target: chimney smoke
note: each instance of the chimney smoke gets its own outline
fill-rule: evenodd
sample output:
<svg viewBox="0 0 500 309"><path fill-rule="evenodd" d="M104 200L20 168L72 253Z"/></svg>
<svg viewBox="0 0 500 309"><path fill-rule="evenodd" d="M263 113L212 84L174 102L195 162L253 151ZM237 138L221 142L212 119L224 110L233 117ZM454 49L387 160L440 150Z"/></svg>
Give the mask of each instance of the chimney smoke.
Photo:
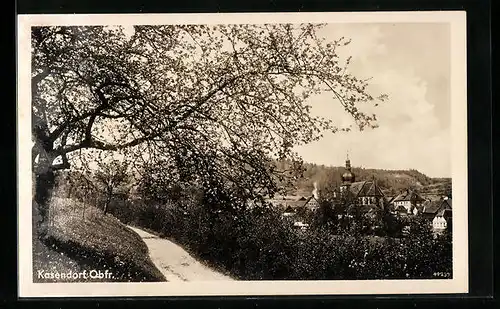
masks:
<svg viewBox="0 0 500 309"><path fill-rule="evenodd" d="M316 180L313 184L314 185L314 189L313 189L312 193L315 199L318 199L319 195L318 192L318 188Z"/></svg>

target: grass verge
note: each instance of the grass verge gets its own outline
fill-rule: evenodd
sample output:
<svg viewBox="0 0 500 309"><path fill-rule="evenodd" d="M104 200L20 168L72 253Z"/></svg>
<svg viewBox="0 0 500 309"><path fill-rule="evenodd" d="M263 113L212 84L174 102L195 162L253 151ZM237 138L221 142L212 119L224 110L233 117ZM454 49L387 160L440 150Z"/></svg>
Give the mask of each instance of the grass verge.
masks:
<svg viewBox="0 0 500 309"><path fill-rule="evenodd" d="M64 281L81 282L103 281L120 282L150 282L165 281L164 277L151 261L147 246L137 234L128 228L112 215L104 215L102 211L94 207L70 199L60 198L53 198L50 205L49 218L47 225L47 235L40 241L34 236L33 253L33 282L60 282ZM84 270L94 271L94 274L107 271L112 273L111 278L93 278L63 279L51 278L50 273L59 273L80 272Z"/></svg>

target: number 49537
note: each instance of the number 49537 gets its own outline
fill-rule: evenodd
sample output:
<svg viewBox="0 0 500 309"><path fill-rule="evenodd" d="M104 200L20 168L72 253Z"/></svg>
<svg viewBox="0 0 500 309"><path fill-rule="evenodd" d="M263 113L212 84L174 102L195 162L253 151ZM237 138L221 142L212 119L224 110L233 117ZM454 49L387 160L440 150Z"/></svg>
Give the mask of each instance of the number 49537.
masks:
<svg viewBox="0 0 500 309"><path fill-rule="evenodd" d="M432 275L435 277L444 278L449 278L451 277L451 273L447 272L436 272Z"/></svg>

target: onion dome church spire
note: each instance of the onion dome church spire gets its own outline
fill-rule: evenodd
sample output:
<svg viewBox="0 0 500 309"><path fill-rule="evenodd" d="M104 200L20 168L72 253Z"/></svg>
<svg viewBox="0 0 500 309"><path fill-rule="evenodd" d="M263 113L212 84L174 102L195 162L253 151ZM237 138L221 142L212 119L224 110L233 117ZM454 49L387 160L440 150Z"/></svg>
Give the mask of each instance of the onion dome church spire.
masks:
<svg viewBox="0 0 500 309"><path fill-rule="evenodd" d="M351 165L348 153L347 156L345 165L345 167L347 171L342 175L342 182L346 183L351 183L355 181L355 175L351 170Z"/></svg>

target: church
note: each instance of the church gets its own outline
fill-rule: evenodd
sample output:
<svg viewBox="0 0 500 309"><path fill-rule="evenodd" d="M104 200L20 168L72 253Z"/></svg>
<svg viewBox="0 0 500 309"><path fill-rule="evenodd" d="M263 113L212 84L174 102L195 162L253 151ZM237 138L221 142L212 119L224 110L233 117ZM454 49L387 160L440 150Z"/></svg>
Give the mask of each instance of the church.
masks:
<svg viewBox="0 0 500 309"><path fill-rule="evenodd" d="M334 195L336 199L345 201L351 204L366 206L376 206L381 209L384 207L385 197L380 187L378 186L375 178L365 181L356 181L356 177L351 167L351 163L349 157L347 157L345 165L346 171L342 174L340 186L335 190Z"/></svg>

